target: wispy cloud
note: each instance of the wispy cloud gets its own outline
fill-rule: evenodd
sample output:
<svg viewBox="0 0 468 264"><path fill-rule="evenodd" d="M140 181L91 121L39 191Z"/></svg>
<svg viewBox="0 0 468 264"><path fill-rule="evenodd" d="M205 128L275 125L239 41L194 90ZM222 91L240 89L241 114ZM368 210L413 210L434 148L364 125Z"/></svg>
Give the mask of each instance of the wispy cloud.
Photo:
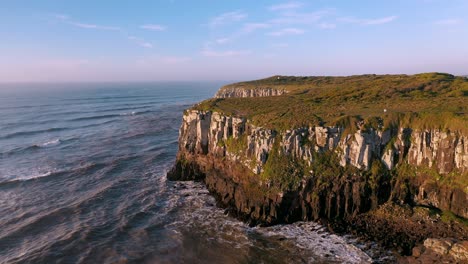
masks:
<svg viewBox="0 0 468 264"><path fill-rule="evenodd" d="M399 17L395 16L390 16L386 17L373 19L362 19L351 17L340 18L339 21L346 23L356 24L365 25L377 25L389 23L397 19Z"/></svg>
<svg viewBox="0 0 468 264"><path fill-rule="evenodd" d="M281 29L281 30L268 33L266 34L270 36L275 36L277 37L287 35L300 35L305 33L305 31L301 29L295 28L284 28L286 29Z"/></svg>
<svg viewBox="0 0 468 264"><path fill-rule="evenodd" d="M363 23L365 25L374 25L385 24L393 21L397 19L399 17L395 16L388 16L390 17L386 17L377 19L372 19L364 20Z"/></svg>
<svg viewBox="0 0 468 264"><path fill-rule="evenodd" d="M153 44L152 44L148 42L143 42L138 44L141 45L139 46L146 48L153 48Z"/></svg>
<svg viewBox="0 0 468 264"><path fill-rule="evenodd" d="M322 29L332 29L336 28L336 24L332 23L328 23L322 22L324 23L320 23L318 26Z"/></svg>
<svg viewBox="0 0 468 264"><path fill-rule="evenodd" d="M273 10L281 11L273 18L265 21L245 23L236 31L230 35L218 37L217 39L211 41L212 44L223 44L235 41L235 40L257 31L275 28L278 30L264 34L271 36L297 35L304 34L305 30L296 27L300 27L317 25L321 19L333 13L335 9L324 9L313 12L299 12L295 9L303 5L301 2L289 2L269 7ZM212 20L211 27L243 20L246 18L246 14L239 11L232 12L223 14ZM333 24L323 24L321 28L332 28Z"/></svg>
<svg viewBox="0 0 468 264"><path fill-rule="evenodd" d="M63 14L56 14L52 16L63 23L76 27L85 29L96 30L116 31L118 32L125 36L127 39L144 48L153 48L153 44L144 40L144 39L129 35L123 30L119 27L110 26L106 26L81 22L71 19L70 16ZM157 25L145 25L148 26L153 26L153 27L155 31Z"/></svg>
<svg viewBox="0 0 468 264"><path fill-rule="evenodd" d="M70 18L70 16L63 14L54 14L53 16L57 19L63 22L76 27L87 29L104 30L115 31L119 31L122 30L118 27L110 26L106 26L94 24L86 23L75 21Z"/></svg>
<svg viewBox="0 0 468 264"><path fill-rule="evenodd" d="M127 36L127 39L134 42L135 43L140 46L146 48L153 48L153 44L150 43L141 38L133 36Z"/></svg>
<svg viewBox="0 0 468 264"><path fill-rule="evenodd" d="M68 15L60 14L54 14L53 16L58 19L61 20L66 20L70 17Z"/></svg>
<svg viewBox="0 0 468 264"><path fill-rule="evenodd" d="M266 29L271 27L271 25L266 23L246 23L236 32L235 32L229 36L216 39L215 43L219 44L223 44L234 41L235 40L245 35L247 35L261 29Z"/></svg>
<svg viewBox="0 0 468 264"><path fill-rule="evenodd" d="M296 9L302 7L304 4L301 2L287 2L285 3L269 6L268 9L273 11L286 10Z"/></svg>
<svg viewBox="0 0 468 264"><path fill-rule="evenodd" d="M87 29L105 30L113 31L117 31L122 30L118 27L108 26L104 26L100 25L83 23L77 22L71 22L70 20L69 24L72 25L76 27Z"/></svg>
<svg viewBox="0 0 468 264"><path fill-rule="evenodd" d="M249 16L245 13L240 11L232 11L234 12L230 12L224 13L212 19L211 20L209 24L212 27L217 27L222 25L241 21L248 17Z"/></svg>
<svg viewBox="0 0 468 264"><path fill-rule="evenodd" d="M278 17L270 20L269 23L273 24L282 25L291 25L295 24L310 25L314 24L326 16L331 14L334 11L330 9L326 9L313 12L297 12L293 11L287 12L282 14Z"/></svg>
<svg viewBox="0 0 468 264"><path fill-rule="evenodd" d="M285 43L275 43L271 45L272 47L277 48L285 48L289 47L289 44Z"/></svg>
<svg viewBox="0 0 468 264"><path fill-rule="evenodd" d="M271 27L271 25L267 23L247 23L245 24L244 24L242 29L241 31L245 33L251 33L259 29L265 29Z"/></svg>
<svg viewBox="0 0 468 264"><path fill-rule="evenodd" d="M216 39L215 42L219 44L224 44L229 42L232 40L229 38L218 38L220 39Z"/></svg>
<svg viewBox="0 0 468 264"><path fill-rule="evenodd" d="M252 52L248 50L233 50L217 51L210 49L205 49L201 52L203 56L210 57L232 57L246 55Z"/></svg>
<svg viewBox="0 0 468 264"><path fill-rule="evenodd" d="M444 20L439 20L434 22L435 25L457 25L462 23L464 22L460 19L442 19Z"/></svg>
<svg viewBox="0 0 468 264"><path fill-rule="evenodd" d="M167 27L162 25L156 24L146 24L139 27L142 29L153 31L164 31L168 28Z"/></svg>

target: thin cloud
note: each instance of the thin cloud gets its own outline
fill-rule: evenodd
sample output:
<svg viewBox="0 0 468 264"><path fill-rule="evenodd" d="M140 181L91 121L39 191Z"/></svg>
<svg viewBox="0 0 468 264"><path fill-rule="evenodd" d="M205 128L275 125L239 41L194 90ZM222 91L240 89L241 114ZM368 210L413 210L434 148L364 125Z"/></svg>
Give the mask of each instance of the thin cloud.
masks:
<svg viewBox="0 0 468 264"><path fill-rule="evenodd" d="M288 3L284 3L270 6L271 7L268 7L269 10L274 11L288 10L295 9L302 7L304 4L300 2L286 2Z"/></svg>
<svg viewBox="0 0 468 264"><path fill-rule="evenodd" d="M247 33L251 33L259 29L265 29L271 27L271 25L266 23L247 23L243 25L242 32Z"/></svg>
<svg viewBox="0 0 468 264"><path fill-rule="evenodd" d="M72 20L71 20L69 16L64 14L55 14L54 17L59 20L70 25L81 28L87 29L104 30L115 31L119 31L122 30L118 27L110 26L106 26L94 24L84 23Z"/></svg>
<svg viewBox="0 0 468 264"><path fill-rule="evenodd" d="M439 20L434 22L435 25L457 25L462 23L463 21L459 19L442 19L444 20Z"/></svg>
<svg viewBox="0 0 468 264"><path fill-rule="evenodd" d="M224 44L229 42L232 40L229 38L218 38L220 39L216 39L215 42L219 44Z"/></svg>
<svg viewBox="0 0 468 264"><path fill-rule="evenodd" d="M203 56L210 57L232 57L246 55L250 53L251 53L251 51L245 50L235 50L217 51L209 49L205 49L201 52Z"/></svg>
<svg viewBox="0 0 468 264"><path fill-rule="evenodd" d="M267 33L267 35L272 36L276 36L276 37L288 35L300 35L305 33L305 31L301 29L295 28L286 28L278 31Z"/></svg>
<svg viewBox="0 0 468 264"><path fill-rule="evenodd" d="M251 34L252 33L258 30L263 29L270 28L271 26L270 24L264 23L245 23L238 31L234 33L227 37L217 38L214 42L218 44L223 44L234 41L235 40L245 35Z"/></svg>
<svg viewBox="0 0 468 264"><path fill-rule="evenodd" d="M243 20L249 16L245 13L240 11L232 11L234 12L230 12L222 14L212 19L209 23L210 27L217 27L222 25L241 21Z"/></svg>
<svg viewBox="0 0 468 264"><path fill-rule="evenodd" d="M365 25L378 25L388 23L393 21L397 19L397 16L391 16L382 18L378 19L374 19L366 20L362 23Z"/></svg>
<svg viewBox="0 0 468 264"><path fill-rule="evenodd" d="M334 29L336 28L336 24L330 23L320 23L318 26L322 29Z"/></svg>
<svg viewBox="0 0 468 264"><path fill-rule="evenodd" d="M144 40L144 39L133 36L130 36L124 31L119 27L107 26L79 22L71 19L68 15L62 14L55 14L54 17L59 20L66 24L76 27L85 29L96 30L117 31L124 35L127 39L144 48L153 48L153 44Z"/></svg>
<svg viewBox="0 0 468 264"><path fill-rule="evenodd" d="M112 31L117 31L121 30L119 27L105 26L100 25L83 23L75 22L69 22L69 24L74 26L77 27L87 29L107 30Z"/></svg>
<svg viewBox="0 0 468 264"><path fill-rule="evenodd" d="M139 43L139 45L145 48L153 48L153 45L151 43L147 42L141 42L143 43Z"/></svg>
<svg viewBox="0 0 468 264"><path fill-rule="evenodd" d="M270 45L275 48L285 48L289 47L289 44L287 43L277 43Z"/></svg>
<svg viewBox="0 0 468 264"><path fill-rule="evenodd" d="M316 23L320 20L328 15L333 11L331 10L327 9L325 10L321 10L313 12L309 12L305 13L292 11L290 12L285 13L280 16L269 21L270 24L285 25L299 24L306 25L311 25Z"/></svg>
<svg viewBox="0 0 468 264"><path fill-rule="evenodd" d="M60 20L65 20L69 19L69 16L68 15L60 14L55 14L54 17Z"/></svg>
<svg viewBox="0 0 468 264"><path fill-rule="evenodd" d="M350 17L342 18L338 20L345 23L355 24L366 25L379 25L389 23L397 19L399 17L395 16L390 16L381 18L373 19L361 19Z"/></svg>
<svg viewBox="0 0 468 264"><path fill-rule="evenodd" d="M133 36L127 36L127 39L134 42L135 43L140 46L146 48L153 48L153 44L150 43L141 38Z"/></svg>
<svg viewBox="0 0 468 264"><path fill-rule="evenodd" d="M162 25L156 24L146 24L139 27L142 29L153 31L164 31L168 28L167 27Z"/></svg>

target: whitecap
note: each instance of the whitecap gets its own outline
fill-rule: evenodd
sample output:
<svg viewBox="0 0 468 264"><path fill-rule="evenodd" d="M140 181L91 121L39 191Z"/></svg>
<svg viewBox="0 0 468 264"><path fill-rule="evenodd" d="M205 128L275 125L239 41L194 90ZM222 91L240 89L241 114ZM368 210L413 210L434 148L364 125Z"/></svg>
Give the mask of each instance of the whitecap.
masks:
<svg viewBox="0 0 468 264"><path fill-rule="evenodd" d="M16 176L8 177L5 179L0 179L0 183L7 183L16 182L27 181L41 178L50 176L51 175L55 172L51 171L47 171L45 172L39 172L28 175L20 175Z"/></svg>
<svg viewBox="0 0 468 264"><path fill-rule="evenodd" d="M297 247L307 251L313 251L317 256L342 263L372 263L372 259L363 251L342 237L329 233L326 228L319 224L314 222L297 222L293 224L283 225L279 225L261 228L257 227L253 228L255 231L268 237L283 237L293 242Z"/></svg>
<svg viewBox="0 0 468 264"><path fill-rule="evenodd" d="M38 146L42 147L53 146L57 145L61 143L61 140L59 139L53 139L55 140L51 140L46 142L39 145Z"/></svg>
<svg viewBox="0 0 468 264"><path fill-rule="evenodd" d="M132 116L137 114L137 112L135 111L131 111L133 112L126 113L122 113L119 115L124 116L130 116L131 115Z"/></svg>
<svg viewBox="0 0 468 264"><path fill-rule="evenodd" d="M44 173L39 173L23 177L18 178L18 180L28 180L40 178L49 176L53 173L50 171L48 171Z"/></svg>

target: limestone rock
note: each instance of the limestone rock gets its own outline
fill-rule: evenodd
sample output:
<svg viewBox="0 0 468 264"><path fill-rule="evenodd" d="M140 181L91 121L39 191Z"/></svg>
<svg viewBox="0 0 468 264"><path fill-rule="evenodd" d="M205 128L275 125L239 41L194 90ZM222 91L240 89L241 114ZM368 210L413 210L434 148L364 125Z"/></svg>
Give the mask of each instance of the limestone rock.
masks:
<svg viewBox="0 0 468 264"><path fill-rule="evenodd" d="M449 253L457 262L462 263L468 263L468 241L460 241L462 242L455 243L451 248L449 252Z"/></svg>
<svg viewBox="0 0 468 264"><path fill-rule="evenodd" d="M280 134L282 151L304 161L312 162L313 152L334 151L339 155L341 166L351 165L357 168L365 170L369 169L373 158L378 157L389 170L394 168L397 163L406 162L415 166L435 166L442 175L457 170L463 173L468 171L468 148L467 137L456 132L443 132L438 129L428 130L412 130L408 128L400 128L397 132L369 130L365 131L359 130L352 134L343 134L343 128L318 126L300 128L286 131ZM247 138L247 144L245 148L249 164L257 164L251 169L258 173L262 172L262 167L266 162L278 132L251 125L243 118L228 116L217 113L190 110L184 115L179 137L180 148L191 153L225 156L225 147L222 143L230 137L236 139L245 134ZM393 134L395 140L390 143Z"/></svg>
<svg viewBox="0 0 468 264"><path fill-rule="evenodd" d="M326 152L336 152L341 166L353 166L361 170L369 170L374 160L379 160L391 171L397 164L406 163L415 166L433 166L442 174L464 172L468 171L468 146L466 136L457 132L446 132L438 129L426 130L414 130L410 128L404 128L382 131L371 129L361 130L351 133L344 133L345 129L340 127L328 127L324 126L304 127L280 132L255 126L244 118L226 115L216 112L206 111L188 110L183 117L179 139L179 153L202 156L208 156L241 164L250 171L256 174L262 173L277 140L281 151L286 154L311 165L313 158ZM435 207L444 210L448 210L460 216L468 218L468 188L441 187L434 181L418 182L417 189L411 195L411 199L419 204ZM356 209L352 205L368 199L363 193L366 187L358 184L344 184L337 193L350 193L353 189L353 197L341 196L328 198L327 202L331 205L336 203L345 204L346 210L353 214L365 208L375 207L379 202L376 197L370 204L363 204L361 208ZM231 153L225 144L232 139L238 139L236 149L235 153ZM180 174L187 178L185 171L179 168ZM398 196L409 197L405 193L401 192ZM381 190L387 195L390 190ZM313 177L314 172L304 172L309 174ZM353 179L354 182L362 179Z"/></svg>
<svg viewBox="0 0 468 264"><path fill-rule="evenodd" d="M247 89L242 87L233 87L229 88L225 88L221 89L216 93L215 98L226 98L239 97L243 98L248 97L258 97L275 96L279 96L287 93L288 92L283 89L269 88Z"/></svg>
<svg viewBox="0 0 468 264"><path fill-rule="evenodd" d="M453 244L453 242L447 239L437 239L429 238L424 241L424 247L429 250L431 250L441 255L447 255L449 252Z"/></svg>

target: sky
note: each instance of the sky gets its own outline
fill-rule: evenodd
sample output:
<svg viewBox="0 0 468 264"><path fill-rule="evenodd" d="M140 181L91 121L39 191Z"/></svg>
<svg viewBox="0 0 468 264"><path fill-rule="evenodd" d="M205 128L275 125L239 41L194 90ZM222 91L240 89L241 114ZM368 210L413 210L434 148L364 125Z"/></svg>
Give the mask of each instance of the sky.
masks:
<svg viewBox="0 0 468 264"><path fill-rule="evenodd" d="M244 80L280 75L312 76L320 75L391 74L397 73L444 72L460 75L468 75L468 0L352 0L269 1L175 0L99 0L66 1L62 0L2 0L0 7L0 82L151 81Z"/></svg>

